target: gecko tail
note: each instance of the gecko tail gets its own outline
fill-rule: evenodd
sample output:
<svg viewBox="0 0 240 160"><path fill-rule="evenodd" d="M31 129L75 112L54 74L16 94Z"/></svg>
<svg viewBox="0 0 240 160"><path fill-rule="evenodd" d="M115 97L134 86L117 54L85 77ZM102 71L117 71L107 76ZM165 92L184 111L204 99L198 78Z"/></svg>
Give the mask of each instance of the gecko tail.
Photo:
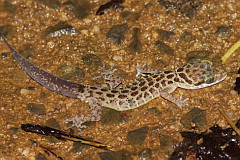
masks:
<svg viewBox="0 0 240 160"><path fill-rule="evenodd" d="M11 51L13 56L25 72L33 79L43 86L57 93L64 95L68 97L77 98L77 97L79 94L84 92L84 90L85 86L80 84L68 81L55 76L41 69L33 64L16 51L7 41L4 37L2 37L4 41L8 47Z"/></svg>

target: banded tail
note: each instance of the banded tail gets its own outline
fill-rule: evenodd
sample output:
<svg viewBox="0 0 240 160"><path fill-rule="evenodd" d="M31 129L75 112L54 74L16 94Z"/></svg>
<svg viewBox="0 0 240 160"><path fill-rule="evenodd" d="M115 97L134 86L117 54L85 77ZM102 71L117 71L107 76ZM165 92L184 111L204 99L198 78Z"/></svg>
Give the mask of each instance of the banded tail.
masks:
<svg viewBox="0 0 240 160"><path fill-rule="evenodd" d="M80 84L64 80L49 73L41 69L33 64L16 51L7 41L3 36L3 39L6 44L11 51L13 56L22 68L32 79L36 81L43 86L57 93L64 95L68 97L77 98L77 96L80 94L78 93L83 93L84 91L85 86Z"/></svg>

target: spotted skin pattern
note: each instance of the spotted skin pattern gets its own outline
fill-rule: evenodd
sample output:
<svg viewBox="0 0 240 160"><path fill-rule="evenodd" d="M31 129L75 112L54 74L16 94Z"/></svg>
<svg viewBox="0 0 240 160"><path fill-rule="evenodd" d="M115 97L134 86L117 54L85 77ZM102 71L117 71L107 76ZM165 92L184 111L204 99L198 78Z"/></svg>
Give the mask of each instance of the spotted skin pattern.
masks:
<svg viewBox="0 0 240 160"><path fill-rule="evenodd" d="M99 121L101 117L101 108L106 107L121 111L130 110L141 106L158 97L162 97L172 102L180 107L187 105L188 104L183 103L189 99L177 99L170 94L178 87L186 89L198 89L210 86L220 82L226 78L227 74L222 70L212 66L211 62L205 60L189 63L184 66L174 70L164 71L163 72L151 69L147 69L144 67L137 67L137 75L141 75L141 77L126 85L120 85L121 83L120 78L112 76L113 71L106 71L100 75L110 83L97 86L91 86L79 84L64 80L45 71L34 65L16 51L13 48L3 37L5 43L11 51L16 60L27 74L33 79L45 87L53 91L66 96L79 99L89 104L92 114L76 116L65 120L67 122L71 121L73 125L70 127L77 126L79 129L85 127L81 124L87 121Z"/></svg>

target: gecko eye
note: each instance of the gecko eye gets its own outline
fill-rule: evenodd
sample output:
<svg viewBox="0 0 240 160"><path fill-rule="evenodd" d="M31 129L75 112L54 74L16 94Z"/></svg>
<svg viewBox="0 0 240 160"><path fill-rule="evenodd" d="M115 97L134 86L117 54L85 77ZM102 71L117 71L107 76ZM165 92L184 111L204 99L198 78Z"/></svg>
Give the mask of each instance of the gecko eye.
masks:
<svg viewBox="0 0 240 160"><path fill-rule="evenodd" d="M211 77L207 79L206 78L205 83L209 84L214 82L214 77Z"/></svg>

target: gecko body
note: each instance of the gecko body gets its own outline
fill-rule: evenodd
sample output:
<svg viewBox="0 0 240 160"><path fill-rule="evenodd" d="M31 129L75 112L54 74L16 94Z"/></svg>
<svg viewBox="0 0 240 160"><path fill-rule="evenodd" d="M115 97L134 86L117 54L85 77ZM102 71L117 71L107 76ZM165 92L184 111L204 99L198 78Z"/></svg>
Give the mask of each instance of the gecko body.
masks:
<svg viewBox="0 0 240 160"><path fill-rule="evenodd" d="M101 76L111 82L107 85L90 86L68 81L55 76L41 69L30 62L20 54L3 38L8 47L16 60L27 74L33 79L45 87L55 92L69 97L76 98L88 103L90 106L92 113L87 115L81 115L65 120L73 122L73 126L77 126L79 128L83 128L82 123L89 121L99 121L101 117L101 107L108 107L119 111L130 110L141 106L158 97L162 97L172 102L180 107L186 105L184 102L189 99L177 99L170 94L178 87L186 89L197 89L207 87L215 84L225 79L227 75L224 71L215 67L208 61L200 61L189 63L184 66L174 70L164 71L163 72L155 70L148 70L143 67L136 68L141 77L126 85L118 86L121 82L113 78L112 77L112 72L105 72Z"/></svg>

